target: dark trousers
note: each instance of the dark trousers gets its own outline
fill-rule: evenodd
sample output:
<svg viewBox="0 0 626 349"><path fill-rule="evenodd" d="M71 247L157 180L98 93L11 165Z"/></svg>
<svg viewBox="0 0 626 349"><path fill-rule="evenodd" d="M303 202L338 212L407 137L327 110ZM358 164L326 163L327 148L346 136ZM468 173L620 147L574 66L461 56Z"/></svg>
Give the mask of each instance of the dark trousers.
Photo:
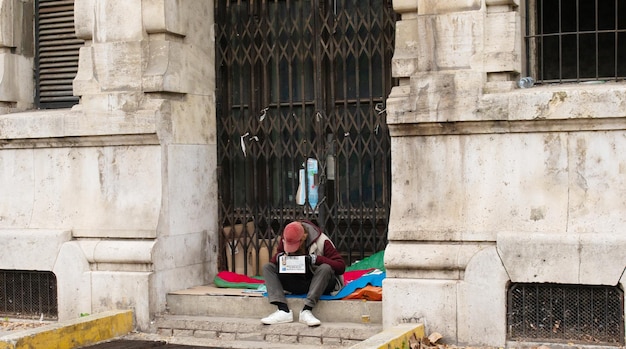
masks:
<svg viewBox="0 0 626 349"><path fill-rule="evenodd" d="M333 291L335 285L334 272L328 264L322 264L316 267L314 271L309 271L305 274L292 274L278 273L277 265L272 263L268 263L263 266L263 274L267 291L269 302L274 304L279 302L287 304L285 293L286 290L294 294L307 294L304 304L312 308L317 304L322 294L327 294Z"/></svg>

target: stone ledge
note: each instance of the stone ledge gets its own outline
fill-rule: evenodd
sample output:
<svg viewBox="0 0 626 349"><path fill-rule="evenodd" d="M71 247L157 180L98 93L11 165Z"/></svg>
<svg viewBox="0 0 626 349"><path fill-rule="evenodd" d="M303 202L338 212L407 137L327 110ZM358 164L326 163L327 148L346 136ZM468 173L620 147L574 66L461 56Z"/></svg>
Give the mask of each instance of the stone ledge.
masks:
<svg viewBox="0 0 626 349"><path fill-rule="evenodd" d="M0 115L0 139L23 140L30 140L58 138L61 142L66 137L90 137L95 138L104 136L108 137L115 136L127 138L131 137L140 138L132 142L154 143L158 144L156 137L156 112L152 111L141 110L131 113L126 113L121 111L111 112L97 112L83 113L79 107L72 109L42 110ZM73 143L78 142L74 139Z"/></svg>
<svg viewBox="0 0 626 349"><path fill-rule="evenodd" d="M350 349L373 349L402 348L408 348L411 341L418 341L425 336L424 324L407 323L409 324L401 324L381 332L369 338L364 341L350 347Z"/></svg>
<svg viewBox="0 0 626 349"><path fill-rule="evenodd" d="M72 239L72 235L70 230L56 229L19 229L0 229L0 240L3 241L3 251L0 257L0 269L53 271L59 252L64 244Z"/></svg>
<svg viewBox="0 0 626 349"><path fill-rule="evenodd" d="M626 263L626 256L623 251L626 247L626 237L615 233L588 233L574 234L570 233L506 232L499 232L497 240L497 247L504 266L512 282L525 283L539 283L554 282L564 284L617 285L622 277Z"/></svg>
<svg viewBox="0 0 626 349"><path fill-rule="evenodd" d="M501 135L519 133L575 132L606 131L624 130L624 117L616 117L614 118L588 118L547 120L543 119L529 120L499 120L432 122L390 125L390 134L394 137L427 136L475 135L484 134L496 134Z"/></svg>
<svg viewBox="0 0 626 349"><path fill-rule="evenodd" d="M120 311L109 311L72 320L52 324L29 330L14 333L0 337L0 349L43 348L49 347L50 343L55 343L58 348L73 348L93 344L120 336L128 334L133 330L133 313L130 309Z"/></svg>

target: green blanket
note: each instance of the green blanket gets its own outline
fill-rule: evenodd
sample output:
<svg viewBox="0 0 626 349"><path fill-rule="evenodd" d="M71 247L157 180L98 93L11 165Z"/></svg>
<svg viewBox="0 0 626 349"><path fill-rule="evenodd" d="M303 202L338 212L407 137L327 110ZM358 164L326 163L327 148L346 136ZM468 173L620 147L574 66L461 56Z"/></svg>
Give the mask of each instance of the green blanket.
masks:
<svg viewBox="0 0 626 349"><path fill-rule="evenodd" d="M347 267L346 271L359 270L372 269L370 268L378 269L384 272L385 271L384 262L384 250L382 250L360 261L358 261Z"/></svg>

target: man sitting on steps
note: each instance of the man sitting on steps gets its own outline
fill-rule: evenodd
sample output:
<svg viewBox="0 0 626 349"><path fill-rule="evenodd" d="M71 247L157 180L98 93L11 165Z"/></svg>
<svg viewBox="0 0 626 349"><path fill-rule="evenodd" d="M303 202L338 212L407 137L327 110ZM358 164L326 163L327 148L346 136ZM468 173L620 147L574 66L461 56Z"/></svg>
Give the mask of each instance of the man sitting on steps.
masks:
<svg viewBox="0 0 626 349"><path fill-rule="evenodd" d="M267 325L293 322L293 312L288 308L285 291L295 294L306 294L304 306L299 316L299 321L310 326L318 326L321 322L313 315L312 311L322 295L337 292L343 287L343 274L345 270L345 263L329 237L322 232L320 228L308 221L294 221L285 226L282 237L277 246L277 253L272 257L270 262L263 266L263 273L269 302L277 306L278 310L265 318L261 319L262 323Z"/></svg>

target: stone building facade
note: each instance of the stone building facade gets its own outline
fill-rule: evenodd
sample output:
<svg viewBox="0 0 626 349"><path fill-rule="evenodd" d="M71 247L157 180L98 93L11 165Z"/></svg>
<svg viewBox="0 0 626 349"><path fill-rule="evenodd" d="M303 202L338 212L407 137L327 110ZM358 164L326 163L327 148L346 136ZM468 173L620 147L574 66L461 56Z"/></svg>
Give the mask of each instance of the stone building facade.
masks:
<svg viewBox="0 0 626 349"><path fill-rule="evenodd" d="M94 313L113 308L134 308L139 329L148 329L153 314L165 310L165 295L169 291L208 283L217 271L217 207L214 70L213 7L210 1L81 0L74 3L76 36L86 42L80 50L78 72L73 83L74 95L80 96L80 103L70 109L50 110L33 110L33 1L1 0L2 55L1 99L4 113L0 118L0 197L0 232L4 252L0 256L0 269L53 271L57 278L59 319L75 318L82 313Z"/></svg>
<svg viewBox="0 0 626 349"><path fill-rule="evenodd" d="M626 155L620 150L625 147L626 85L615 83L593 85L563 84L520 90L514 84L523 69L522 34L524 4L517 0L396 0L392 3L398 15L393 71L399 82L387 100L388 122L392 138L392 204L385 264L387 269L383 314L386 328L402 322L424 321L428 330L443 333L445 342L497 346L506 345L507 286L511 283L545 283L625 286L626 239L620 229L626 221ZM0 269L53 271L57 278L59 319L115 308L134 307L139 329L148 330L152 316L165 310L166 292L208 283L216 273L218 244L213 0L82 0L74 2L76 36L85 41L73 87L81 102L68 110L33 110L32 0L1 0L0 5L0 110L0 234L5 252L0 255Z"/></svg>
<svg viewBox="0 0 626 349"><path fill-rule="evenodd" d="M387 276L384 285L384 322L386 327L400 322L423 321L429 331L436 330L451 342L503 347L507 339L507 288L512 283L547 283L581 285L613 285L624 289L626 258L623 228L626 218L625 145L626 85L617 82L600 84L547 84L527 89L516 88L515 81L523 71L523 27L526 2L517 0L483 0L411 1L395 0L394 7L402 18L397 24L393 70L400 82L388 98L388 121L392 138L393 176L389 241L385 257Z"/></svg>

